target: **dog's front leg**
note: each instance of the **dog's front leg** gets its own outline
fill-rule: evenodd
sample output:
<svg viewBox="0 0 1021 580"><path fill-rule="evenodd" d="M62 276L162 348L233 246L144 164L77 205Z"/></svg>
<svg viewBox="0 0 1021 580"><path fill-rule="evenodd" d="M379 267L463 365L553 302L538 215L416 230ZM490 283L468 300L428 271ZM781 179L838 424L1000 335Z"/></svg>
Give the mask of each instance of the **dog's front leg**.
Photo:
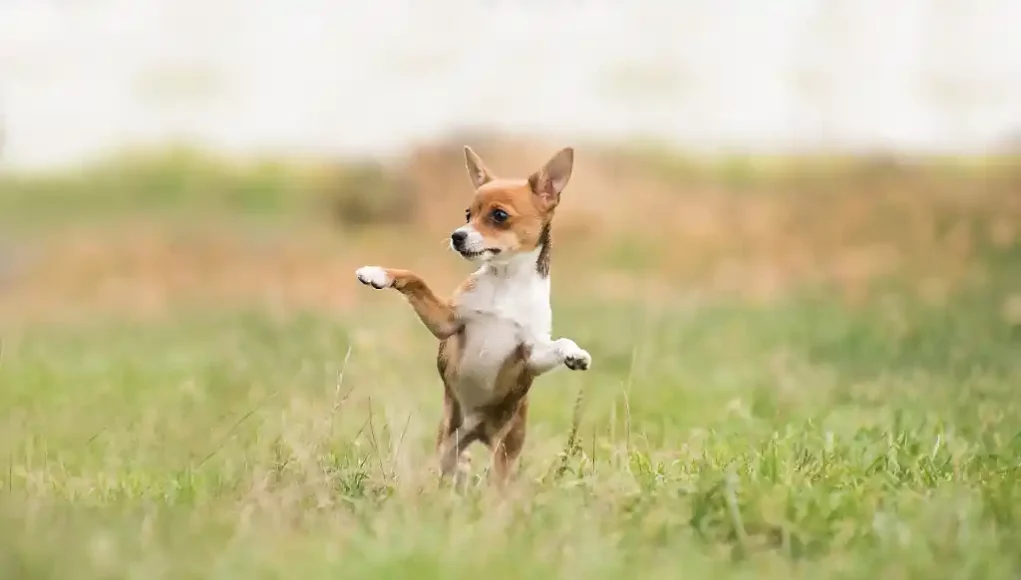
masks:
<svg viewBox="0 0 1021 580"><path fill-rule="evenodd" d="M392 288L402 293L416 312L421 320L434 336L441 340L449 337L456 333L460 327L455 311L449 302L438 297L420 276L406 270L381 268L377 266L364 266L355 271L358 281L377 289Z"/></svg>
<svg viewBox="0 0 1021 580"><path fill-rule="evenodd" d="M527 363L528 368L537 376L545 373L562 364L573 370L587 370L591 364L591 357L588 352L581 348L572 340L564 338L553 341L538 342L532 344Z"/></svg>

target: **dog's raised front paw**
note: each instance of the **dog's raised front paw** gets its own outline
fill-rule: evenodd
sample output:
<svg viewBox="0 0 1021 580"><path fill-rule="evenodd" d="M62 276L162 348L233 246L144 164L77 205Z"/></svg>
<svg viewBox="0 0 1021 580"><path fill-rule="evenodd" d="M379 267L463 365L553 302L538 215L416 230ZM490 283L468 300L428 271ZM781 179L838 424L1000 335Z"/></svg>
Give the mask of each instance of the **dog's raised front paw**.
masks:
<svg viewBox="0 0 1021 580"><path fill-rule="evenodd" d="M580 349L579 350L565 357L565 366L572 370L588 370L591 364L591 357L587 351Z"/></svg>
<svg viewBox="0 0 1021 580"><path fill-rule="evenodd" d="M591 365L592 360L590 354L575 343L569 339L559 339L557 342L558 349L562 355L566 367L572 370L588 370Z"/></svg>
<svg viewBox="0 0 1021 580"><path fill-rule="evenodd" d="M390 287L393 281L387 274L385 269L377 266L364 266L355 270L355 275L360 282L364 284L369 285L377 289L382 289Z"/></svg>

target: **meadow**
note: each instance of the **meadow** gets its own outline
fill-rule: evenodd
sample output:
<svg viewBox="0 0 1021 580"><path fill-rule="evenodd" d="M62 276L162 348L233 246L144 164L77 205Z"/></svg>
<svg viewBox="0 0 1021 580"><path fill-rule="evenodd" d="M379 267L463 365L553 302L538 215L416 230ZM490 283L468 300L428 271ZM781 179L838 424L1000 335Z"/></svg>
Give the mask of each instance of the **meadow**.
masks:
<svg viewBox="0 0 1021 580"><path fill-rule="evenodd" d="M363 263L416 268L439 288L452 288L469 269L442 241L460 221L469 187L457 141L420 146L402 165L284 160L232 163L184 150L118 157L80 171L38 175L0 173L0 573L2 578L606 578L1020 578L1021 571L1021 164L1015 159L694 159L653 147L582 146L554 228L553 283L554 335L571 337L594 356L589 372L556 371L536 382L521 473L505 497L485 486L485 449L474 450L474 483L464 496L438 485L431 448L442 402L433 340L397 295L366 290L352 274ZM531 172L559 144L493 139L471 143L498 174Z"/></svg>

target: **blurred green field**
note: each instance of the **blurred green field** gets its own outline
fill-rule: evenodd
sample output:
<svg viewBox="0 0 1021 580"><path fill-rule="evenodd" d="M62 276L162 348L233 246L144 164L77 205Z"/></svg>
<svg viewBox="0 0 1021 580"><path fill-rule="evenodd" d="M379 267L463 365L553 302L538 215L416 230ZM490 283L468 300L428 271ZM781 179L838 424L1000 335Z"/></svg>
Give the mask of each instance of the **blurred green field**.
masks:
<svg viewBox="0 0 1021 580"><path fill-rule="evenodd" d="M436 166L445 150L426 153L392 184L387 171L266 165L223 172L191 156L140 172L140 161L75 176L0 177L4 253L13 257L0 293L0 459L0 578L453 578L584 577L607 578L1018 578L1021 574L1021 191L1017 171L980 165L913 169L868 164L825 170L750 163L701 169L647 153L607 154L567 192L554 261L554 333L572 338L594 355L589 373L554 372L536 383L521 476L508 498L498 498L484 485L485 453L475 450L476 485L463 497L437 486L431 449L442 391L434 370L434 342L397 295L363 291L350 272L362 262L417 267L440 287L451 287L467 270L438 241L458 215L467 187L457 156ZM546 150L497 155L496 169L523 170ZM368 191L386 193L369 204L357 197Z"/></svg>

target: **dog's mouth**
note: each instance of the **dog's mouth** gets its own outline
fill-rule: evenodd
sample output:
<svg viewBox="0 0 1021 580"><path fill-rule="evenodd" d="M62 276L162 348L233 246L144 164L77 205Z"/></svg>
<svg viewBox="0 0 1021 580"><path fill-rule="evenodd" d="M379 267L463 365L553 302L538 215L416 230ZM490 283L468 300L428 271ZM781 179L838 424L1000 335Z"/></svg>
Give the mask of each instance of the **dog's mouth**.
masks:
<svg viewBox="0 0 1021 580"><path fill-rule="evenodd" d="M469 259L473 259L478 258L488 253L493 256L497 255L502 251L498 249L486 249L479 251L471 251L466 249L464 250L457 250L464 258Z"/></svg>

